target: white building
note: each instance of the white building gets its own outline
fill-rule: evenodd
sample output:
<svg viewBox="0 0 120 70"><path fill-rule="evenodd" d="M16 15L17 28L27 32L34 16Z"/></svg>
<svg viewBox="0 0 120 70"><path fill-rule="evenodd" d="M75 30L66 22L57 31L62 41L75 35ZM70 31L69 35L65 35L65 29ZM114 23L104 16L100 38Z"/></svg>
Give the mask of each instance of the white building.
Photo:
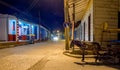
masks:
<svg viewBox="0 0 120 70"><path fill-rule="evenodd" d="M10 15L4 14L0 14L0 40L5 41L17 41L18 37L20 41L21 40L30 40L31 39L31 35L34 35L34 38L37 40L39 40L43 38L43 37L39 36L44 33L44 37L46 37L47 37L49 33L48 34L49 30L48 30L44 27L37 24L36 24L29 22L19 19L17 19L17 17ZM39 30L41 29L45 30L43 31Z"/></svg>

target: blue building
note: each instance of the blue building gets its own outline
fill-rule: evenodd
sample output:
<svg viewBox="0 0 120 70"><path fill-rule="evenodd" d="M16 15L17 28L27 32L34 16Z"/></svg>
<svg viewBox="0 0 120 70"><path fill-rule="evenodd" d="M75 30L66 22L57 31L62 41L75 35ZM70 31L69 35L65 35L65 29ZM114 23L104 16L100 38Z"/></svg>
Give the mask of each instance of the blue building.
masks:
<svg viewBox="0 0 120 70"><path fill-rule="evenodd" d="M0 14L0 29L1 33L0 36L0 40L5 41L13 41L26 40L30 40L31 39L31 35L34 36L35 41L36 40L43 40L41 39L45 40L48 39L50 35L50 31L44 27L40 25L33 23L20 19L17 18L17 17L10 15L4 14Z"/></svg>

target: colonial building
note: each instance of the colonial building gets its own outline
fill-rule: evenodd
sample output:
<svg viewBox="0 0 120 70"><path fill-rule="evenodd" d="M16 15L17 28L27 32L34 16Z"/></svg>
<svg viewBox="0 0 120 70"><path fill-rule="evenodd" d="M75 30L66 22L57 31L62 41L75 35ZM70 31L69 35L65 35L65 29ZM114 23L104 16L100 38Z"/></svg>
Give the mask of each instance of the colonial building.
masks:
<svg viewBox="0 0 120 70"><path fill-rule="evenodd" d="M118 14L120 11L120 6L119 8L120 1L118 0L69 0L68 3L68 8L69 18L70 22L72 22L74 17L75 19L75 23L77 23L78 21L82 21L80 22L79 22L79 26L76 28L75 29L77 33L76 38L77 36L77 39L84 41L95 41L101 43L99 42L103 41L118 40L118 33L116 32L104 32L104 22L105 23L109 24L107 25L109 26L105 26L106 27L108 28L106 29L118 29ZM75 14L74 16L72 15Z"/></svg>

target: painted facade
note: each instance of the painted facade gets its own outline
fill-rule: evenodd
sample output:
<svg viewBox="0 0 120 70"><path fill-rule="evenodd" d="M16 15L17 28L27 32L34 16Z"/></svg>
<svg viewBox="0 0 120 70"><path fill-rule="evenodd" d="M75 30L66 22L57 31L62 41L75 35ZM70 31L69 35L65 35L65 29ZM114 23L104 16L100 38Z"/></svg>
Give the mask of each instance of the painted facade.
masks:
<svg viewBox="0 0 120 70"><path fill-rule="evenodd" d="M31 35L32 37L33 35L35 40L38 40L45 39L41 36L40 35L42 34L47 37L45 38L48 39L49 37L49 33L50 35L49 29L48 31L45 27L41 26L38 26L40 25L32 23L19 19L18 19L14 16L10 15L0 14L0 29L1 33L0 36L0 40L5 41L10 41L25 40L30 40L31 39ZM40 29L44 30L44 32L40 30Z"/></svg>

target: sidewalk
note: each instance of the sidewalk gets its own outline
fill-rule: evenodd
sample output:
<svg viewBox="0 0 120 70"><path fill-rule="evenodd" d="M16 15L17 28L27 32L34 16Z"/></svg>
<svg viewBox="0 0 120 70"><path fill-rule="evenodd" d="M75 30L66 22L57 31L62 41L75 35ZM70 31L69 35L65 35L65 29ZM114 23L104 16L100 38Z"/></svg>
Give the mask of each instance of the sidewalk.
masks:
<svg viewBox="0 0 120 70"><path fill-rule="evenodd" d="M5 48L9 48L19 46L28 44L28 41L18 41L20 42L12 41L3 41L5 42L0 42L0 49Z"/></svg>
<svg viewBox="0 0 120 70"><path fill-rule="evenodd" d="M9 48L19 46L31 44L30 41L31 40L19 40L19 42L15 41L1 41L0 44L0 49L7 48ZM43 42L45 41L41 41L35 40L34 43L38 43Z"/></svg>

